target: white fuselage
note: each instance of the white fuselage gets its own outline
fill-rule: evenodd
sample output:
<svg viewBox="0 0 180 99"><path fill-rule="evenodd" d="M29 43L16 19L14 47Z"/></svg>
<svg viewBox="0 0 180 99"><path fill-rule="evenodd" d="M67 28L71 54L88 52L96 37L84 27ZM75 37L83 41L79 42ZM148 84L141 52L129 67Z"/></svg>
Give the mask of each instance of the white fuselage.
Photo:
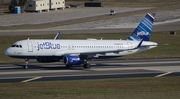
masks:
<svg viewBox="0 0 180 99"><path fill-rule="evenodd" d="M120 40L98 40L94 39L80 40L36 40L30 39L32 40L24 40L18 41L13 44L14 46L8 48L5 52L5 54L12 57L16 57L20 58L29 57L35 58L39 56L43 57L44 55L45 57L52 56L62 56L72 54L85 54L96 57L105 56L123 56L147 50L153 48L157 46L157 43L153 42L145 41L142 42L141 47L135 49L135 48L139 43L140 41Z"/></svg>

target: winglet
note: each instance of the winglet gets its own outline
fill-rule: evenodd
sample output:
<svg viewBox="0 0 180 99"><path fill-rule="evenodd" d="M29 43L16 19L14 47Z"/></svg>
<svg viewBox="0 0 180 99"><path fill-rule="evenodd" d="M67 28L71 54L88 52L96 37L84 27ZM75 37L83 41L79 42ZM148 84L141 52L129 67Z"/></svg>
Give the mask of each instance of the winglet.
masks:
<svg viewBox="0 0 180 99"><path fill-rule="evenodd" d="M59 38L60 34L60 32L58 32L54 39L55 40L57 40Z"/></svg>

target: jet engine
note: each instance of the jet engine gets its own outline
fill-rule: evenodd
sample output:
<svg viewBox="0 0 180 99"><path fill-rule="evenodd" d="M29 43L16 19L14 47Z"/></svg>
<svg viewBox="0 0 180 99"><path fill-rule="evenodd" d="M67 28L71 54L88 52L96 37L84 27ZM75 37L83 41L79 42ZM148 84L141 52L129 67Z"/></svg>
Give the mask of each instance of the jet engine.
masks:
<svg viewBox="0 0 180 99"><path fill-rule="evenodd" d="M63 59L63 61L67 66L70 65L68 66L77 65L84 64L86 61L87 60L82 57L78 56L67 55L69 56L65 56Z"/></svg>

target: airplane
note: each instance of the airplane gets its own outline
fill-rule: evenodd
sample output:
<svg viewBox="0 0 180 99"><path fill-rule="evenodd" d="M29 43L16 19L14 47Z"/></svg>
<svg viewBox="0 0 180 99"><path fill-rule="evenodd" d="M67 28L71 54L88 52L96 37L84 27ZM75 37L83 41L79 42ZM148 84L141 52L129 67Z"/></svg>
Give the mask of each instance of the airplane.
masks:
<svg viewBox="0 0 180 99"><path fill-rule="evenodd" d="M134 31L127 39L123 40L107 40L99 39L101 40L93 39L80 40L76 39L72 40L60 39L57 38L60 36L60 33L57 34L54 39L33 39L21 40L16 42L10 47L5 50L5 54L10 57L17 58L25 59L25 64L24 69L28 69L28 65L29 59L36 59L38 63L39 62L47 63L50 62L57 62L61 60L64 62L65 66L69 68L76 65L83 65L84 68L91 68L91 66L89 62L89 60L96 58L106 58L121 57L127 55L133 54L139 52L144 51L157 47L158 43L149 41L151 36L152 28L155 17L155 13L147 13Z"/></svg>

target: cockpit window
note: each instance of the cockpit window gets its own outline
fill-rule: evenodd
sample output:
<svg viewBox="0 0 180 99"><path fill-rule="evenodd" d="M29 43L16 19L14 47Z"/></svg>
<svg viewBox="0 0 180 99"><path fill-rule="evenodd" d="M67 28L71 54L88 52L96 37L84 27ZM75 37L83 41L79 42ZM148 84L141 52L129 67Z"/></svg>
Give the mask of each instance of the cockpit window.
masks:
<svg viewBox="0 0 180 99"><path fill-rule="evenodd" d="M10 47L13 47L22 48L22 45L18 45L14 44Z"/></svg>
<svg viewBox="0 0 180 99"><path fill-rule="evenodd" d="M11 47L16 47L16 45L12 45Z"/></svg>

